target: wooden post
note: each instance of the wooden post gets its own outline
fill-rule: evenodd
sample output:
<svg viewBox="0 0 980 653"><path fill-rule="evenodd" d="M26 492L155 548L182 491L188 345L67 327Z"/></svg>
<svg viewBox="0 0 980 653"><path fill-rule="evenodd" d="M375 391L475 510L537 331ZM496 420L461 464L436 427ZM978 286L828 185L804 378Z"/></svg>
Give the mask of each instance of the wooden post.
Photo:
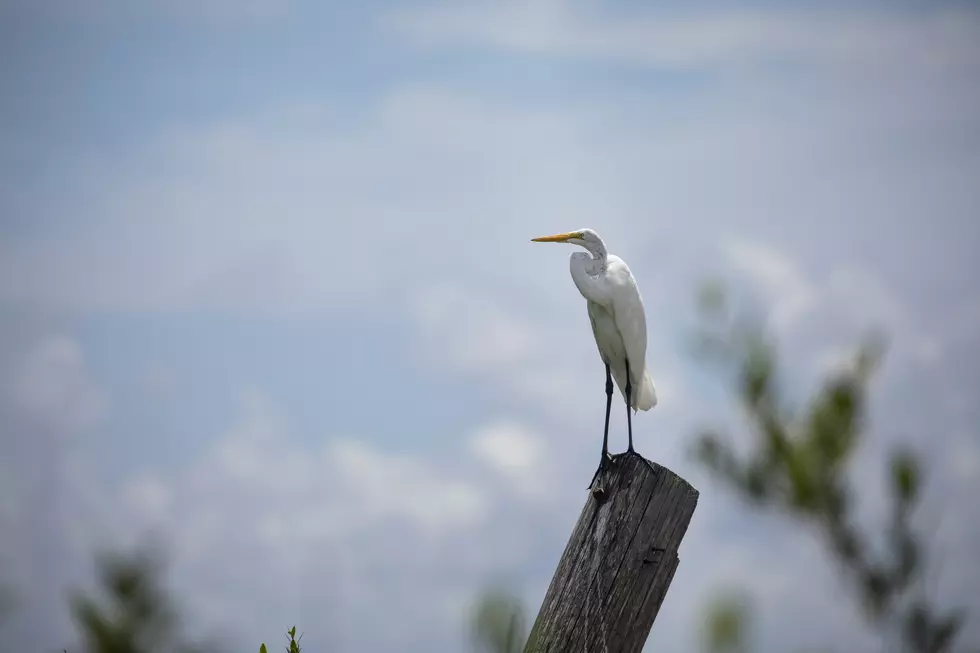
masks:
<svg viewBox="0 0 980 653"><path fill-rule="evenodd" d="M669 470L636 454L623 454L601 475L589 497L560 560L524 649L525 653L640 653L659 610L679 562L677 552L695 510L699 493L689 483Z"/></svg>

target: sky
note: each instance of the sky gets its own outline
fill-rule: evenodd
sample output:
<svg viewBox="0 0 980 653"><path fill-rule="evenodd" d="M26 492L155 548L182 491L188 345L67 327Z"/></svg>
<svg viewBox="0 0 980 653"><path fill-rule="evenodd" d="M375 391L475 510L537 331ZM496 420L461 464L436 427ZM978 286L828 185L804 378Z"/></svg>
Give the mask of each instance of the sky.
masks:
<svg viewBox="0 0 980 653"><path fill-rule="evenodd" d="M698 283L719 276L763 314L785 353L789 385L802 397L871 328L888 333L887 361L875 380L869 440L854 463L861 513L873 527L887 518L883 452L896 442L913 446L927 461L925 502L917 517L938 559L927 586L941 603L980 611L980 514L972 506L980 486L980 303L975 280L980 277L980 9L968 2L688 2L681 4L571 0L416 2L0 0L0 575L24 591L0 635L5 650L60 650L74 641L65 588L92 586L94 552L163 536L171 562L168 580L192 634L219 636L237 651L276 641L295 622L309 651L466 651L468 610L480 589L496 583L516 590L534 616L580 509L600 452L604 378L583 303L568 274L569 246L531 243L533 237L590 226L630 265L644 299L649 336L647 359L660 403L633 420L638 451L689 480L701 493L674 579L645 650L697 651L705 605L722 590L743 588L754 601L759 651L828 647L860 653L882 647L851 612L844 588L809 531L752 510L733 498L689 456L693 437L706 422L729 418L724 380L692 359L689 346ZM625 449L625 415L613 411L610 448ZM963 643L980 641L980 621L970 618Z"/></svg>

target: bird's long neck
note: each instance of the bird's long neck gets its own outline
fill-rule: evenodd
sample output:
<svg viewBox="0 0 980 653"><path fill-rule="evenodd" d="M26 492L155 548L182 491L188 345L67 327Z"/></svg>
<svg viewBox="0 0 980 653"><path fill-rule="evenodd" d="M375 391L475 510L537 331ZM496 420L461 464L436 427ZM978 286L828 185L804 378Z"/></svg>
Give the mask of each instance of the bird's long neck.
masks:
<svg viewBox="0 0 980 653"><path fill-rule="evenodd" d="M584 248L589 251L591 257L583 252L574 253L570 260L570 270L574 283L585 298L608 308L609 299L604 277L608 261L608 257L605 247L600 243L595 244L590 243Z"/></svg>
<svg viewBox="0 0 980 653"><path fill-rule="evenodd" d="M606 266L608 258L608 254L606 248L601 241L596 243L588 243L584 245L584 248L591 254L598 270L604 270Z"/></svg>

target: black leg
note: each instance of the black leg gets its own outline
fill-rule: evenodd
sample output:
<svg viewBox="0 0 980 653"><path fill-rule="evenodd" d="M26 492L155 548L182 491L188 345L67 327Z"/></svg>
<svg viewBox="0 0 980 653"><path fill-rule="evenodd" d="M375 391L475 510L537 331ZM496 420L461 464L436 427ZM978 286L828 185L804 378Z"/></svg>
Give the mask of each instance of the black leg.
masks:
<svg viewBox="0 0 980 653"><path fill-rule="evenodd" d="M628 446L627 453L634 453L632 430L631 426L632 398L632 387L630 378L631 378L628 359L626 362L626 370L627 374L626 379L626 400L628 429Z"/></svg>
<svg viewBox="0 0 980 653"><path fill-rule="evenodd" d="M605 390L607 398L604 426L604 434L602 454L603 463L608 455L608 437L609 423L612 399L613 391L613 383L611 377L609 364L605 364L606 377Z"/></svg>
<svg viewBox="0 0 980 653"><path fill-rule="evenodd" d="M636 453L633 445L632 426L631 422L632 410L632 392L633 390L630 378L629 364L626 360L627 374L626 386L625 388L627 412L628 432L629 442L627 451L620 455L627 456L634 455L639 456L651 471L655 474L659 473L657 469L645 458Z"/></svg>
<svg viewBox="0 0 980 653"><path fill-rule="evenodd" d="M593 486L597 477L606 466L609 460L608 453L608 432L613 390L613 384L608 363L605 365L606 377L605 391L607 398L605 415L603 444L600 464L590 484L589 489Z"/></svg>

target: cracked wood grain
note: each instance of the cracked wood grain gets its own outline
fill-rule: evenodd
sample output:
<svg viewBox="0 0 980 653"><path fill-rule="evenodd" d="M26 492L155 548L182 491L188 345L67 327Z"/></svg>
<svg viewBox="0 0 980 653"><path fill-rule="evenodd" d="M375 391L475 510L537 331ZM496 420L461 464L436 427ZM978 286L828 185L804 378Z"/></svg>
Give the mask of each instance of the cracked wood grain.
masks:
<svg viewBox="0 0 980 653"><path fill-rule="evenodd" d="M678 551L697 504L698 491L670 470L635 455L621 455L599 480L606 491L602 496L590 495L561 557L524 649L524 653L639 653L642 649L679 564Z"/></svg>

